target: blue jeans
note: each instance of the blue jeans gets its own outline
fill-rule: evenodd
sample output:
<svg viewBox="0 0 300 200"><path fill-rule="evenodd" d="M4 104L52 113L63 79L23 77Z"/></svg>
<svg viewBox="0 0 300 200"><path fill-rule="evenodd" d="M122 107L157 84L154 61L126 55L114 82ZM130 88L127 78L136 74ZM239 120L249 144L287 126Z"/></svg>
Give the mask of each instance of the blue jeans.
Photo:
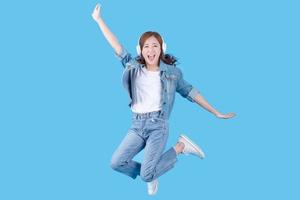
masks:
<svg viewBox="0 0 300 200"><path fill-rule="evenodd" d="M111 163L111 167L115 170L131 177L134 179L139 175L146 182L150 182L165 173L172 168L177 160L177 156L175 151L173 147L164 153L163 153L168 137L168 121L161 116L161 111L142 114L133 114L132 125L127 134L117 149L114 153L112 157ZM137 162L131 159L143 149L144 149L144 159L142 163Z"/></svg>

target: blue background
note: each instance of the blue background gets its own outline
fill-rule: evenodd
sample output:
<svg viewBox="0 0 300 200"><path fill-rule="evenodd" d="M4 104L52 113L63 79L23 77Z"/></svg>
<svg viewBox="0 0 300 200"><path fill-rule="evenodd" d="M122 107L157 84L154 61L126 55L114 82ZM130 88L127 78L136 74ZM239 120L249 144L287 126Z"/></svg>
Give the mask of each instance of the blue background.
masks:
<svg viewBox="0 0 300 200"><path fill-rule="evenodd" d="M140 0L132 1L102 0L102 16L123 45L134 54L135 46L141 33L148 30L156 30L162 34L168 46L167 51L178 57L186 80L198 88L206 99L221 112L237 112L237 117L230 120L221 120L178 95L170 121L170 134L168 149L175 143L180 133L185 133L203 147L207 156L203 161L191 156L180 156L175 168L160 178L160 187L156 197L147 197L146 184L139 179L133 180L112 170L109 165L111 155L126 133L130 125L130 112L127 95L121 84L122 68L91 16L96 1L27 1L1 1L0 6L0 102L0 199L6 200L15 199L37 200L56 199L137 199L228 199L232 200L261 199L300 199L299 144L299 72L300 62L299 1L286 0L218 1L180 1ZM137 160L142 159L142 154L138 154Z"/></svg>

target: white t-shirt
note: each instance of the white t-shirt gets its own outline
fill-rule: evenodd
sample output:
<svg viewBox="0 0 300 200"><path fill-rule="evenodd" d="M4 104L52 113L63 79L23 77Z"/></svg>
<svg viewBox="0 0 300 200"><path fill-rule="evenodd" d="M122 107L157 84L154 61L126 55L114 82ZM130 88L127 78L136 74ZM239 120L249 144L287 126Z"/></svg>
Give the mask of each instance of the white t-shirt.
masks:
<svg viewBox="0 0 300 200"><path fill-rule="evenodd" d="M135 85L136 97L136 102L133 102L131 108L134 113L145 113L150 112L157 111L161 110L161 87L160 71L149 71L144 67L137 73L139 73L136 79Z"/></svg>

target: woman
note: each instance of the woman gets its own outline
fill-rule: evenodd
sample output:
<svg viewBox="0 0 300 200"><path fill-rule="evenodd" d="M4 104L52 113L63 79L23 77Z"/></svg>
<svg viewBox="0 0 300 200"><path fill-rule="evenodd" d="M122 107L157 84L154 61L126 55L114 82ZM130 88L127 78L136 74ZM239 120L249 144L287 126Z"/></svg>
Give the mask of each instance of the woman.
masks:
<svg viewBox="0 0 300 200"><path fill-rule="evenodd" d="M100 14L100 5L97 4L92 14L93 19L97 22L104 36L112 47L124 66L123 83L130 96L130 106L133 113L132 121L132 125L127 134L113 155L111 163L111 167L115 170L125 174L134 179L139 175L144 181L148 183L148 194L152 195L156 194L158 187L158 177L170 170L174 165L177 160L177 156L181 154L192 154L201 158L205 156L201 148L185 135L181 135L177 143L170 149L163 153L168 137L168 119L172 110L176 92L192 102L195 102L219 118L226 119L234 117L235 113L224 114L220 113L209 104L194 87L184 80L182 73L176 66L176 58L165 53L166 49L166 45L160 35L156 32L145 32L140 38L137 47L138 57L134 59L122 46L114 35L109 29L103 20ZM135 155L144 149L145 154L143 164L132 160Z"/></svg>

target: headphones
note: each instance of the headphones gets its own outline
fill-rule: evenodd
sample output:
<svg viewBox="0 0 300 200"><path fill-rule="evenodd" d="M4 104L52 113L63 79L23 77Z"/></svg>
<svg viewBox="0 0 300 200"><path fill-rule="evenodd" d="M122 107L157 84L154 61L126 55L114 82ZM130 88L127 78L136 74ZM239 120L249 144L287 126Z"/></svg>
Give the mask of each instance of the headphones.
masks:
<svg viewBox="0 0 300 200"><path fill-rule="evenodd" d="M139 39L137 43L136 50L138 55L141 56L141 48L139 44L140 38ZM162 50L164 54L165 54L167 47L166 42L165 44L163 37L162 39L162 43L163 41L162 46Z"/></svg>

